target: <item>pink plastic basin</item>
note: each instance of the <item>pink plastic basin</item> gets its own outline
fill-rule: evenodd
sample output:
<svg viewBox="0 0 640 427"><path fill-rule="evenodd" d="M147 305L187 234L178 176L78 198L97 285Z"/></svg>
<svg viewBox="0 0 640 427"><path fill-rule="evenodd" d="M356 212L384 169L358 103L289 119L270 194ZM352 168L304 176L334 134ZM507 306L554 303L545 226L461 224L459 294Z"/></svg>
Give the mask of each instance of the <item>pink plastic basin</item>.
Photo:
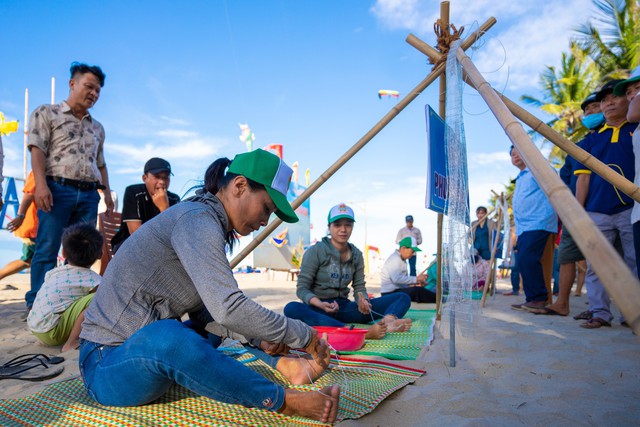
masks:
<svg viewBox="0 0 640 427"><path fill-rule="evenodd" d="M329 344L337 351L356 351L363 347L365 340L365 336L368 331L365 329L358 329L356 328L352 329L345 327L314 326L313 328L317 330L320 338L326 333Z"/></svg>

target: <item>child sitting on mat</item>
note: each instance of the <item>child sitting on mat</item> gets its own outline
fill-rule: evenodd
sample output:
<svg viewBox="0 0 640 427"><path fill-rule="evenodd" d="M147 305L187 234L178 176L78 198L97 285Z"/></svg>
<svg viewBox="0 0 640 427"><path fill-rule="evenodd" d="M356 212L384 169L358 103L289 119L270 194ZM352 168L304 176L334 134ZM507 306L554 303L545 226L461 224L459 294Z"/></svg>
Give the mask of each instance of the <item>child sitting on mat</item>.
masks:
<svg viewBox="0 0 640 427"><path fill-rule="evenodd" d="M31 311L27 319L28 326L34 335L45 344L51 346L58 346L63 344L62 351L70 350L78 347L80 333L85 311L92 299L95 291L101 280L101 276L89 269L91 265L102 256L103 238L96 228L87 223L80 223L69 227L63 232L62 241L62 253L68 264L52 269L46 274L44 283L38 292Z"/></svg>

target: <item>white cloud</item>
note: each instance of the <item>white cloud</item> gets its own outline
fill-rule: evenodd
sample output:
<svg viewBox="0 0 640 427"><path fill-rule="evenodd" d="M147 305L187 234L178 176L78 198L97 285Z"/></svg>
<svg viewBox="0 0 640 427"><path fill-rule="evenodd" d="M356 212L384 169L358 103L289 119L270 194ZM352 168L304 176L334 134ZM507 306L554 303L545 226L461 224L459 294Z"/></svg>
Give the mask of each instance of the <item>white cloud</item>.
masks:
<svg viewBox="0 0 640 427"><path fill-rule="evenodd" d="M193 138L197 136L196 132L184 130L176 129L165 129L157 132L157 135L160 136L170 138L178 138L182 139L187 138Z"/></svg>
<svg viewBox="0 0 640 427"><path fill-rule="evenodd" d="M178 142L174 141L167 141L155 144L147 143L142 146L137 146L126 144L118 144L112 143L108 145L107 150L114 153L124 156L129 160L140 161L146 161L151 157L161 155L169 160L174 159L200 159L204 157L211 157L218 152L222 146L226 145L225 141L220 139L197 136L197 135L189 139L186 138Z"/></svg>
<svg viewBox="0 0 640 427"><path fill-rule="evenodd" d="M533 2L506 0L462 0L451 2L451 21L458 27L466 25L465 35L469 34L490 16L494 16L498 22L476 45L480 50L468 52L481 72L491 74L485 77L493 82L496 88L507 86L512 90L536 87L540 73L545 65L553 65L558 63L562 52L568 50L569 38L573 35L572 30L586 21L592 13L592 4L584 0L571 0L560 2L550 0ZM406 29L414 32L430 44L435 44L435 36L432 31L433 24L439 16L439 9L434 1L424 0L379 0L371 9L384 26L393 29Z"/></svg>
<svg viewBox="0 0 640 427"><path fill-rule="evenodd" d="M510 165L510 157L507 152L499 151L500 152L486 153L470 153L468 157L468 163L471 165L479 165L483 166L488 165L493 165L497 162L508 162Z"/></svg>
<svg viewBox="0 0 640 427"><path fill-rule="evenodd" d="M160 116L159 118L168 124L172 125L181 126L188 126L191 124L186 120L172 117L164 116Z"/></svg>

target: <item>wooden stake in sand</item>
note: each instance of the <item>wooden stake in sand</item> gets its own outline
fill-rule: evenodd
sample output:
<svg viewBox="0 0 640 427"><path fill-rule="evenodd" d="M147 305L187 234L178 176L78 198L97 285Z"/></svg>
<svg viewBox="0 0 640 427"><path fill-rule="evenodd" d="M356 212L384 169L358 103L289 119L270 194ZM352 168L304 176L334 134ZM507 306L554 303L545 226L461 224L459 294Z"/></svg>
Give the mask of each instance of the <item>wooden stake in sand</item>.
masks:
<svg viewBox="0 0 640 427"><path fill-rule="evenodd" d="M498 219L496 225L496 234L493 239L491 254L489 262L489 271L485 279L485 283L481 300L481 306L485 307L486 298L487 294L493 295L495 292L496 264L496 255L500 237L500 233L504 216L502 205L504 199L504 195L502 192L498 200L499 200ZM487 218L489 214L484 217Z"/></svg>
<svg viewBox="0 0 640 427"><path fill-rule="evenodd" d="M460 48L457 52L457 57L478 91L483 98L514 145L518 150L529 169L585 256L635 333L640 336L640 283L607 240L572 194L570 190L550 167L547 161L535 146L520 123L513 115L477 69L469 57Z"/></svg>

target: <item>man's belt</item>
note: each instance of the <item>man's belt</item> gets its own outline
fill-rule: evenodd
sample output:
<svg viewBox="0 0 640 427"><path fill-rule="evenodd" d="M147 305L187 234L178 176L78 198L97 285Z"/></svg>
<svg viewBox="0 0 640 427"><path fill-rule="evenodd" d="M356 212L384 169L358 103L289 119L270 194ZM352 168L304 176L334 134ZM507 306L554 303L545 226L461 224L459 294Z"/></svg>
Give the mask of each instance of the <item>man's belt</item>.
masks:
<svg viewBox="0 0 640 427"><path fill-rule="evenodd" d="M47 176L47 178L62 185L67 186L71 186L76 188L82 191L87 191L99 189L103 190L107 188L97 181L95 182L83 181L66 178L54 176Z"/></svg>

